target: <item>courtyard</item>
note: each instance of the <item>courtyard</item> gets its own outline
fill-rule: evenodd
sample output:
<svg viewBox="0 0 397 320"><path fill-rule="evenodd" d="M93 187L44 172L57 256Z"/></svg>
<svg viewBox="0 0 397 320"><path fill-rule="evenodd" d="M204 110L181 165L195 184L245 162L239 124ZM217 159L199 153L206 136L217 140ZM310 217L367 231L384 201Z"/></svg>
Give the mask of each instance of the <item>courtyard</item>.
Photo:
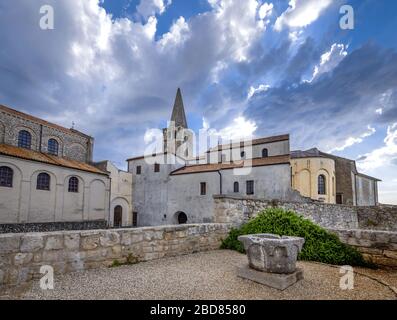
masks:
<svg viewBox="0 0 397 320"><path fill-rule="evenodd" d="M0 299L169 299L174 300L197 299L257 299L261 300L276 299L295 299L299 300L314 299L345 299L349 300L362 299L383 299L392 300L397 298L397 273L392 271L355 268L354 289L350 290L342 290L339 285L341 275L338 267L309 262L298 262L298 266L304 270L304 279L283 291L279 291L247 280L236 277L236 268L248 263L246 255L228 250L217 250L154 260L131 265L82 271L56 276L54 280L54 290L44 291L40 289L38 279L16 290L15 289L0 295Z"/></svg>

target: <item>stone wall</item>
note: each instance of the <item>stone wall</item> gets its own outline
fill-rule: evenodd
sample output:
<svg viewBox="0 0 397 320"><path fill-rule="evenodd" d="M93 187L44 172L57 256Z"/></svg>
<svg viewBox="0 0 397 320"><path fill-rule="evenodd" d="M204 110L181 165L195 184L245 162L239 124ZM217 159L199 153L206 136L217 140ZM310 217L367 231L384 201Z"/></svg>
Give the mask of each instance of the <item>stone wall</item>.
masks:
<svg viewBox="0 0 397 320"><path fill-rule="evenodd" d="M365 229L386 230L393 231L397 231L397 205L380 205L378 206L371 206L357 207L356 210L357 210L359 227Z"/></svg>
<svg viewBox="0 0 397 320"><path fill-rule="evenodd" d="M382 267L397 269L397 232L385 231L371 230L355 229L351 230L329 229L329 230L337 235L342 242L355 247L363 254L364 258Z"/></svg>
<svg viewBox="0 0 397 320"><path fill-rule="evenodd" d="M294 202L272 201L267 200L243 197L223 196L214 196L214 210L215 222L220 223L231 223L236 225L240 225L266 208L277 206L289 210L295 211L302 216L325 228L345 228L349 229L358 228L358 224L357 215L355 207L341 205L327 204L316 202Z"/></svg>
<svg viewBox="0 0 397 320"><path fill-rule="evenodd" d="M174 256L219 248L222 239L226 237L229 231L230 225L226 224L192 224L188 225L179 225L130 229L51 232L46 233L0 234L0 285L17 285L42 276L39 271L41 266L50 265L54 268L55 274L65 273L80 270L109 266L116 260L121 263L127 262L132 263L151 260L170 256Z"/></svg>
<svg viewBox="0 0 397 320"><path fill-rule="evenodd" d="M107 227L107 220L95 220L93 221L87 221L65 222L59 222L37 223L26 223L4 224L0 224L0 234L7 233L16 233L39 232L46 232L64 230L82 230L99 229L103 229Z"/></svg>

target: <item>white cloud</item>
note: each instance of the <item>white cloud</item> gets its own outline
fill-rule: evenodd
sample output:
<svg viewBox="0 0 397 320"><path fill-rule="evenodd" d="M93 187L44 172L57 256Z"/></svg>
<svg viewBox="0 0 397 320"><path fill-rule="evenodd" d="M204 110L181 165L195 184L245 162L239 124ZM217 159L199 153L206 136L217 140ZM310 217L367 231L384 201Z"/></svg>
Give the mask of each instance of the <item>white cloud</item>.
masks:
<svg viewBox="0 0 397 320"><path fill-rule="evenodd" d="M318 19L320 15L332 2L332 0L290 0L288 9L279 16L276 21L274 27L275 30L280 31L286 26L291 28L298 27L305 27L313 22Z"/></svg>
<svg viewBox="0 0 397 320"><path fill-rule="evenodd" d="M392 164L397 165L393 162L397 160L397 122L387 127L387 134L384 140L384 145L381 147L376 149L371 152L359 157L359 160L357 160L357 165L361 170L366 171L388 165Z"/></svg>
<svg viewBox="0 0 397 320"><path fill-rule="evenodd" d="M363 142L364 139L372 135L376 132L375 128L370 128L372 127L368 126L368 131L365 132L358 137L351 137L347 138L342 146L336 147L328 151L329 152L331 153L337 151L342 151L356 144Z"/></svg>
<svg viewBox="0 0 397 320"><path fill-rule="evenodd" d="M165 11L167 6L168 6L173 2L170 0L142 0L136 8L138 13L145 19L146 19L151 16L158 14L162 15Z"/></svg>
<svg viewBox="0 0 397 320"><path fill-rule="evenodd" d="M376 113L380 115L382 115L383 111L383 109L381 108L379 108L375 110L375 114Z"/></svg>
<svg viewBox="0 0 397 320"><path fill-rule="evenodd" d="M189 27L187 23L184 18L185 17L179 17L171 27L169 32L164 34L159 42L159 45L164 48L165 47L170 46L177 45L181 43L187 39L189 35Z"/></svg>
<svg viewBox="0 0 397 320"><path fill-rule="evenodd" d="M210 128L210 124L207 119L203 118L203 129L207 130L209 135L213 136L217 136L224 141L247 139L252 138L255 131L256 131L257 127L254 121L247 120L243 116L239 116L234 119L232 123L223 128L219 130L213 129L215 128Z"/></svg>
<svg viewBox="0 0 397 320"><path fill-rule="evenodd" d="M261 5L258 12L260 19L262 19L262 20L272 15L273 5L271 2L270 4L266 2L265 3Z"/></svg>
<svg viewBox="0 0 397 320"><path fill-rule="evenodd" d="M261 92L267 91L270 87L269 85L261 84L256 88L252 86L250 88L247 97L249 99L256 94L256 93Z"/></svg>
<svg viewBox="0 0 397 320"><path fill-rule="evenodd" d="M322 54L319 64L315 66L312 77L308 82L311 82L322 74L332 71L347 55L347 47L343 44L339 44L335 43L331 46L330 50Z"/></svg>

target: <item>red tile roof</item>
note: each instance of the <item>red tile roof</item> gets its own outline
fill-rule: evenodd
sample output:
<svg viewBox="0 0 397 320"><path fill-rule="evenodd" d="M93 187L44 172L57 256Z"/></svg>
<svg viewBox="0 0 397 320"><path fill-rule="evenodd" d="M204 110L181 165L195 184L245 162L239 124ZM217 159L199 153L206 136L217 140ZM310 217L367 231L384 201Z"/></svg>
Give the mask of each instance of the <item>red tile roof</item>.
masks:
<svg viewBox="0 0 397 320"><path fill-rule="evenodd" d="M208 164L192 165L183 167L176 170L171 173L171 175L175 175L196 173L211 172L221 170L231 169L238 168L244 168L244 163L242 162L230 163L220 163ZM252 167L273 165L282 164L290 164L290 158L289 154L286 155L274 156L263 158L258 158L252 159ZM245 159L245 165L249 167L249 162Z"/></svg>
<svg viewBox="0 0 397 320"><path fill-rule="evenodd" d="M68 168L80 170L99 174L103 174L107 175L107 173L91 165L86 163L64 158L52 155L31 150L9 145L5 144L0 144L0 154L3 155L29 160L60 166Z"/></svg>
<svg viewBox="0 0 397 320"><path fill-rule="evenodd" d="M214 151L230 149L234 148L260 144L276 142L289 140L289 134L285 134L283 135L273 136L244 141L228 144L218 145L208 150L207 153L210 152Z"/></svg>

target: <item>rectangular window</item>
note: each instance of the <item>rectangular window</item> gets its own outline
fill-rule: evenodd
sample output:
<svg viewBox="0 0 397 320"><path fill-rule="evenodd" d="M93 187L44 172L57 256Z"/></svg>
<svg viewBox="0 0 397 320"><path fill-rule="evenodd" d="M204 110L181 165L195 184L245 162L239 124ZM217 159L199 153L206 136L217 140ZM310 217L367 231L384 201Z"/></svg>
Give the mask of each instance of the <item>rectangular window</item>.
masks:
<svg viewBox="0 0 397 320"><path fill-rule="evenodd" d="M246 194L249 195L253 195L254 193L254 181L252 180L248 180L250 181L246 181Z"/></svg>
<svg viewBox="0 0 397 320"><path fill-rule="evenodd" d="M200 185L200 194L202 195L206 195L206 184L205 182L201 182Z"/></svg>
<svg viewBox="0 0 397 320"><path fill-rule="evenodd" d="M137 217L138 213L137 212L133 212L133 219L132 224L133 222L133 227L137 227Z"/></svg>
<svg viewBox="0 0 397 320"><path fill-rule="evenodd" d="M139 175L141 174L141 166L137 166L136 169L136 174Z"/></svg>
<svg viewBox="0 0 397 320"><path fill-rule="evenodd" d="M154 172L160 172L160 165L156 163L155 165L154 163Z"/></svg>

